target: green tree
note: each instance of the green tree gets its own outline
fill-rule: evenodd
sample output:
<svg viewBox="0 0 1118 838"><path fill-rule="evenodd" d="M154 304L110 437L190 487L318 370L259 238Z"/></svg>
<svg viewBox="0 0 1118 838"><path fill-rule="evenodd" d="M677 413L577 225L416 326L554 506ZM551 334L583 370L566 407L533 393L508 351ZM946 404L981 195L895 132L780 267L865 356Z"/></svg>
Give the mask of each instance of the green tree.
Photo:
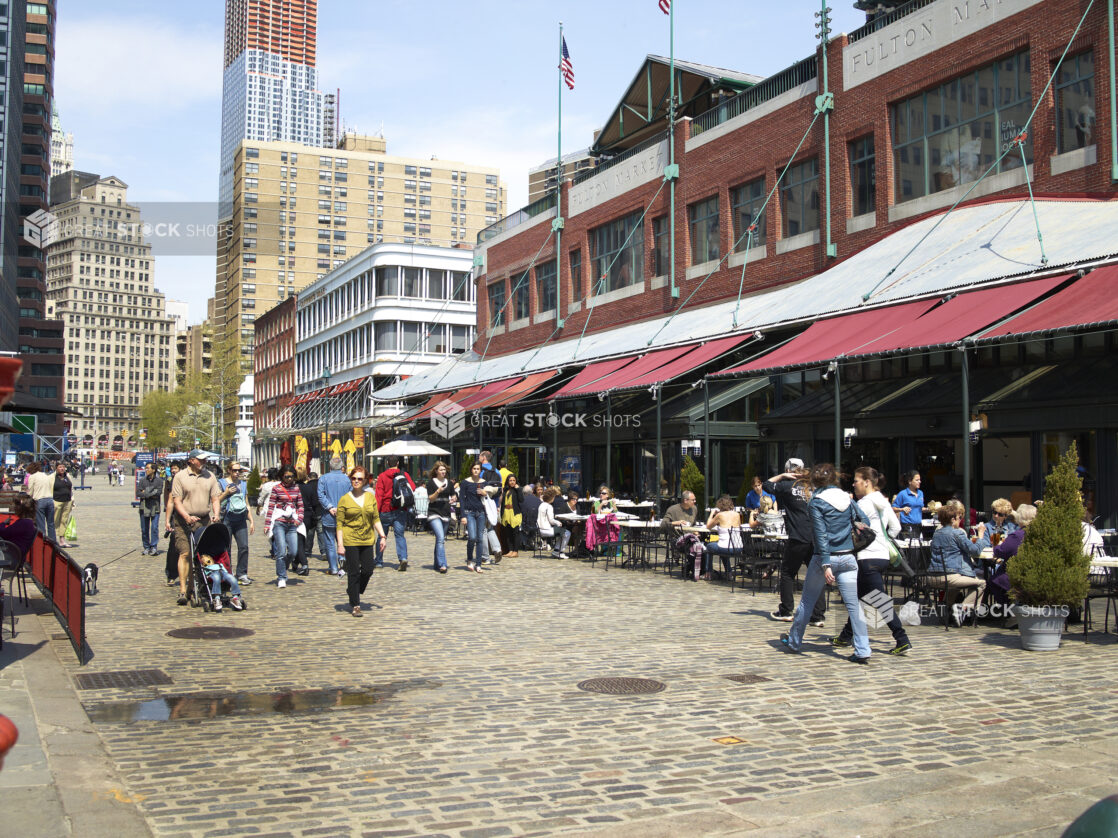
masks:
<svg viewBox="0 0 1118 838"><path fill-rule="evenodd" d="M246 361L235 333L220 343L214 340L211 357L211 370L202 385L200 400L214 406L219 412L219 435L215 444L225 453L225 441L234 439L235 433L235 425L239 404L238 392L245 378L245 365Z"/></svg>
<svg viewBox="0 0 1118 838"><path fill-rule="evenodd" d="M254 465L250 472L249 476L246 483L246 493L251 498L258 497L262 481L258 465Z"/></svg>
<svg viewBox="0 0 1118 838"><path fill-rule="evenodd" d="M162 390L152 390L146 394L141 404L141 424L146 430L147 436L146 445L151 448L177 447L178 439L170 437L170 431L179 423L186 406L187 394L179 391L169 392Z"/></svg>
<svg viewBox="0 0 1118 838"><path fill-rule="evenodd" d="M522 476L520 473L520 466L518 457L510 448L506 453L506 467L517 477L518 481L523 482Z"/></svg>
<svg viewBox="0 0 1118 838"><path fill-rule="evenodd" d="M470 476L473 463L475 459L473 454L467 456L463 459L458 478L459 482L460 482Z"/></svg>
<svg viewBox="0 0 1118 838"><path fill-rule="evenodd" d="M685 456L683 462L681 473L681 482L683 491L692 491L700 503L704 500L705 480L701 470L690 456Z"/></svg>
<svg viewBox="0 0 1118 838"><path fill-rule="evenodd" d="M1090 559L1084 554L1081 522L1084 514L1081 494L1081 480L1077 473L1078 455L1074 442L1047 478L1043 501L1016 555L1008 561L1007 568L1011 585L1020 604L1031 606L1075 606L1083 604L1089 585L1088 574Z"/></svg>

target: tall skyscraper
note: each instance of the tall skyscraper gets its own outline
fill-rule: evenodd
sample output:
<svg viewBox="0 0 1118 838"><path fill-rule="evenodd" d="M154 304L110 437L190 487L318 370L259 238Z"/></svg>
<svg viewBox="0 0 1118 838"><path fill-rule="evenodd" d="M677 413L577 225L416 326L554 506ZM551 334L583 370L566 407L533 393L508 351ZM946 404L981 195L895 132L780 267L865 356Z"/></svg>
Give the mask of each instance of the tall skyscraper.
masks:
<svg viewBox="0 0 1118 838"><path fill-rule="evenodd" d="M233 186L233 154L242 140L290 142L318 146L322 144L323 120L323 93L317 89L316 50L317 0L226 0L226 20L221 145L220 216L227 219Z"/></svg>
<svg viewBox="0 0 1118 838"><path fill-rule="evenodd" d="M60 202L50 209L57 218L57 235L48 248L47 296L52 312L64 322L69 349L66 359L66 405L82 414L70 427L80 444L93 444L102 437L133 443L140 426L140 404L149 390L173 390L174 323L166 312L164 295L153 288L151 246L144 241L140 210L127 202L127 185L117 177L88 176L66 179L74 190Z"/></svg>
<svg viewBox="0 0 1118 838"><path fill-rule="evenodd" d="M57 107L53 107L52 111L51 128L51 174L52 178L74 169L74 138L72 133L63 131Z"/></svg>
<svg viewBox="0 0 1118 838"><path fill-rule="evenodd" d="M22 64L23 99L22 108L23 123L20 144L19 213L26 225L42 224L49 200L51 121L55 33L55 0L26 3L24 60ZM45 317L45 261L43 247L33 238L24 236L17 250L17 286L19 313L19 349L24 365L16 389L61 405L64 398L64 341L61 323ZM40 418L39 433L47 437L60 435L64 430L60 415L48 415Z"/></svg>
<svg viewBox="0 0 1118 838"><path fill-rule="evenodd" d="M20 214L20 164L23 123L23 78L26 12L24 0L15 0L6 4L0 4L0 137L0 263L0 351L16 351L20 345L17 339L19 312L17 301L17 255L22 244L22 220Z"/></svg>

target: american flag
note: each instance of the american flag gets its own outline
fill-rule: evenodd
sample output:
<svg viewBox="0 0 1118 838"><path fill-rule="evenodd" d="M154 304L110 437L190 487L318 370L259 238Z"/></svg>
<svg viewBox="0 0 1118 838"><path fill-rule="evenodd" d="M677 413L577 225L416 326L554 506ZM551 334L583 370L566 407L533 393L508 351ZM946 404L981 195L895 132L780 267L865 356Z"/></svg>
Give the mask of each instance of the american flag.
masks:
<svg viewBox="0 0 1118 838"><path fill-rule="evenodd" d="M574 90L574 76L573 67L566 44L565 37L562 37L562 57L560 67L562 77L569 89Z"/></svg>
<svg viewBox="0 0 1118 838"><path fill-rule="evenodd" d="M659 0L659 7L663 12L665 14L669 14L671 6L671 0Z"/></svg>

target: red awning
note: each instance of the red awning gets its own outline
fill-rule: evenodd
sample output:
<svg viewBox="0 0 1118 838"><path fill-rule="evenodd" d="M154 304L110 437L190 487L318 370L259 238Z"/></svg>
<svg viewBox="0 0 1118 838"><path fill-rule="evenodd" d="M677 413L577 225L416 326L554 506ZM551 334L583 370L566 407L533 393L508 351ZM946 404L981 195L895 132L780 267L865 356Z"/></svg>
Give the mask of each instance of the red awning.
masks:
<svg viewBox="0 0 1118 838"><path fill-rule="evenodd" d="M518 383L501 392L489 397L483 402L471 404L471 409L498 407L511 404L532 393L549 380L553 378L559 373L555 370L527 375Z"/></svg>
<svg viewBox="0 0 1118 838"><path fill-rule="evenodd" d="M1118 266L1110 265L1093 271L1051 297L991 331L984 334L981 338L990 338L1033 333L1071 327L1112 322L1118 320Z"/></svg>
<svg viewBox="0 0 1118 838"><path fill-rule="evenodd" d="M862 354L862 346L878 341L904 329L935 305L935 300L924 300L881 309L867 310L816 322L801 334L774 351L745 365L726 370L725 374L744 372L758 372L764 370L821 363L840 356Z"/></svg>
<svg viewBox="0 0 1118 838"><path fill-rule="evenodd" d="M652 351L638 358L615 372L591 383L572 395L594 394L629 386L629 382L642 377L677 359L691 350L692 346L684 346Z"/></svg>
<svg viewBox="0 0 1118 838"><path fill-rule="evenodd" d="M952 344L1006 317L1013 311L1028 305L1070 278L1069 274L1005 286L987 288L960 294L919 317L913 322L845 355L879 354L891 351ZM891 320L889 308L880 313Z"/></svg>
<svg viewBox="0 0 1118 838"><path fill-rule="evenodd" d="M650 372L636 378L621 386L628 388L645 387L668 381L697 369L736 347L750 338L753 334L741 334L708 341L697 346L685 347L691 350L686 354Z"/></svg>
<svg viewBox="0 0 1118 838"><path fill-rule="evenodd" d="M592 386L599 380L615 372L635 360L634 356L624 358L614 359L592 363L575 376L566 386L551 396L552 400L595 391Z"/></svg>
<svg viewBox="0 0 1118 838"><path fill-rule="evenodd" d="M359 389L364 382L365 379L357 379L336 385L330 390L330 395L339 395Z"/></svg>
<svg viewBox="0 0 1118 838"><path fill-rule="evenodd" d="M481 385L473 385L453 393L448 392L439 394L431 397L428 402L419 413L409 419L409 421L427 418L432 408L436 405L445 400L451 400L459 403L466 398L481 389Z"/></svg>
<svg viewBox="0 0 1118 838"><path fill-rule="evenodd" d="M511 378L490 382L468 396L460 400L456 396L454 400L463 410L472 410L482 406L484 402L520 382L524 376L517 376Z"/></svg>

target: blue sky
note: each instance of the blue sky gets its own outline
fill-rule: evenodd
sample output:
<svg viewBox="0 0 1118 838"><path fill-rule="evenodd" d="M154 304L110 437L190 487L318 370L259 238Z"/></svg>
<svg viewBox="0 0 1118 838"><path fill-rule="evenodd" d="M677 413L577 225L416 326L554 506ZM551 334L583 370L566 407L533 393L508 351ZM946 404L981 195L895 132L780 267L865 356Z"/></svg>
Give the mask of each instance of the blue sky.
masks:
<svg viewBox="0 0 1118 838"><path fill-rule="evenodd" d="M557 27L562 19L577 83L563 98L563 153L588 146L593 130L603 124L648 53L668 55L668 19L653 0L569 0L561 4L519 0L461 2L400 0L319 0L318 59L320 86L326 92L341 87L342 119L348 130L385 134L390 154L460 160L499 167L508 189L510 212L526 202L528 169L556 155ZM55 91L64 129L75 134L75 167L124 179L132 201L213 201L217 194L224 7L222 0L152 3L148 0L64 0L59 5ZM820 6L811 0L758 1L675 0L675 57L767 76L809 55L816 46L813 14ZM214 283L214 258L166 257L155 260L155 285L170 297L190 302L192 323L201 320ZM833 1L833 32L848 32L865 22L850 0Z"/></svg>

